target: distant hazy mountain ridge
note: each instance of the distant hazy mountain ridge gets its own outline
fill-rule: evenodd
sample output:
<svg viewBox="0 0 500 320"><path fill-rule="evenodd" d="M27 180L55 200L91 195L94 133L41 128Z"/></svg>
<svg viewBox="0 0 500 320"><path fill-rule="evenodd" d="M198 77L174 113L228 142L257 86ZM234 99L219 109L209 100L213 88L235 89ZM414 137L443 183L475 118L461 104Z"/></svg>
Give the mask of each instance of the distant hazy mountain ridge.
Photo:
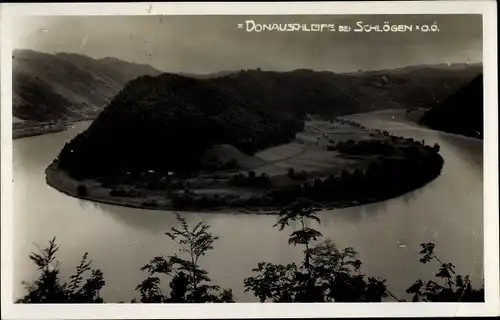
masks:
<svg viewBox="0 0 500 320"><path fill-rule="evenodd" d="M96 116L120 89L129 81L141 75L156 75L162 73L150 66L131 63L112 58L94 59L83 55L66 53L52 54L47 54L29 50L14 50L13 55L13 116L25 120L42 121L68 119L77 119Z"/></svg>
<svg viewBox="0 0 500 320"><path fill-rule="evenodd" d="M253 102L271 105L284 104L295 111L330 114L415 106L430 107L437 104L481 72L481 65L456 64L450 65L443 64L434 66L415 66L392 70L372 71L341 74L330 72L319 72L305 69L288 72L263 72L259 70L227 71L204 75L188 74L183 75L199 79L210 79L217 78L220 83L234 82L228 89L251 98L254 94ZM94 59L83 55L71 53L47 54L29 50L14 50L13 55L13 115L21 120L42 121L68 119L73 120L95 117L128 82L142 75L158 75L162 73L148 65L132 63L113 58Z"/></svg>

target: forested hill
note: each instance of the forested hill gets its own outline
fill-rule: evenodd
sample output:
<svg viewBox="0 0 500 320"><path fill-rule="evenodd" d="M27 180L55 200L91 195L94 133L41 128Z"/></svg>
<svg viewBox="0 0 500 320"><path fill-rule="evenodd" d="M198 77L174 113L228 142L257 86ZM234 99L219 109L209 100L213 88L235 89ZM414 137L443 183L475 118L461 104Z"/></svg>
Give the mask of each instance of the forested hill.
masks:
<svg viewBox="0 0 500 320"><path fill-rule="evenodd" d="M13 67L13 116L20 120L37 121L53 121L69 119L78 120L84 118L95 117L110 101L113 96L129 81L141 75L157 75L162 73L150 66L127 62L114 58L95 59L82 55L70 53L48 54L30 50L14 50L12 55Z"/></svg>
<svg viewBox="0 0 500 320"><path fill-rule="evenodd" d="M215 78L214 82L224 86L236 94L242 95L252 100L253 104L276 107L283 107L292 112L309 113L329 116L385 109L400 108L422 107L429 108L438 104L463 85L471 80L481 72L481 65L456 64L451 66L446 65L411 67L394 70L364 71L347 74L328 72L321 72L304 69L287 72L277 72L254 70L244 70Z"/></svg>
<svg viewBox="0 0 500 320"><path fill-rule="evenodd" d="M218 144L231 144L249 155L264 148L289 141L302 127L306 113L330 117L339 115L391 108L407 108L413 106L430 106L437 103L455 89L474 76L478 69L464 66L460 68L433 67L347 74L301 70L286 72L276 72L256 70L247 70L211 77L184 76L166 73L158 76L143 76L131 81L122 89L88 129L65 147L60 156L60 166L77 176L90 177L114 173L149 170L164 171L189 171L198 169L201 156L207 147Z"/></svg>
<svg viewBox="0 0 500 320"><path fill-rule="evenodd" d="M431 128L447 132L465 135L482 139L483 137L483 110L484 106L483 89L483 75L481 74L469 83L459 89L456 93L452 95L441 104L427 111L421 119L421 123Z"/></svg>
<svg viewBox="0 0 500 320"><path fill-rule="evenodd" d="M481 65L452 64L454 65L420 66L408 67L395 70L387 70L368 72L363 71L347 74L341 74L330 72L318 72L304 69L290 72L264 72L257 70L227 71L203 75L191 74L185 75L198 79L216 79L220 83L241 95L255 97L253 102L272 105L287 104L290 110L326 114L363 111L412 106L430 107L438 103L481 72ZM77 120L95 117L128 82L142 75L158 75L162 73L148 65L132 63L114 58L94 59L83 55L72 53L47 54L30 50L14 50L13 55L13 116L19 120L38 121Z"/></svg>
<svg viewBox="0 0 500 320"><path fill-rule="evenodd" d="M287 142L294 137L295 133L303 129L303 121L289 113L267 105L253 105L253 98L240 94L214 80L200 80L173 74L164 74L155 77L144 76L131 81L112 101L87 130L69 143L62 151L59 158L61 167L67 170L76 177L90 177L136 171L190 171L198 169L203 152L208 147L218 144L230 144L249 154L270 146Z"/></svg>

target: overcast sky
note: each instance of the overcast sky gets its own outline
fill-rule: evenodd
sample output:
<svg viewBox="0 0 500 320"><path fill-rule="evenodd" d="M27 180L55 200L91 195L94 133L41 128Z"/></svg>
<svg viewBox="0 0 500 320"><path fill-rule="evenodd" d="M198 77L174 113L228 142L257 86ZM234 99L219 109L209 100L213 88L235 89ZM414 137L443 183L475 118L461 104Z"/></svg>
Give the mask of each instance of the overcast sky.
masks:
<svg viewBox="0 0 500 320"><path fill-rule="evenodd" d="M27 48L49 53L62 52L80 53L94 58L115 57L132 62L147 63L163 71L205 73L218 71L260 67L265 70L291 70L301 68L342 72L363 69L381 69L420 64L430 64L451 62L482 61L482 21L480 15L416 15L376 16L331 15L327 16L123 16L30 17L16 20L14 42L14 48ZM440 32L399 32L395 33L355 32L344 33L327 31L319 32L246 32L244 28L238 28L238 24L245 24L245 20L253 20L257 23L314 23L350 25L355 29L357 20L367 24L383 24L386 20L393 24L420 25L437 23Z"/></svg>

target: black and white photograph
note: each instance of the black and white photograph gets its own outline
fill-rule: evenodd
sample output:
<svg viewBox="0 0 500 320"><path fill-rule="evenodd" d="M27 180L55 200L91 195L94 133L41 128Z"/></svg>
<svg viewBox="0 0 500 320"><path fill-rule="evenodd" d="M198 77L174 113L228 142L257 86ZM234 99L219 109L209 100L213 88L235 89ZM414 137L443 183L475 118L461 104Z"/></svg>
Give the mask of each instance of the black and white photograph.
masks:
<svg viewBox="0 0 500 320"><path fill-rule="evenodd" d="M449 303L448 309L462 314L499 315L498 254L498 138L496 76L496 32L489 27L496 27L496 3L486 1L460 2L431 6L442 1L417 1L428 10L403 11L403 3L352 3L343 8L340 3L318 3L308 11L306 3L251 3L226 6L222 3L136 4L136 13L125 4L78 4L54 5L52 14L28 14L30 5L2 5L2 127L2 305L9 304L9 319L19 317L14 310L47 304L91 308L93 304L105 304L115 309L165 305L163 319L171 306L201 304L198 311L180 317L208 317L203 308L253 308L251 312L231 317L257 315L260 306L282 310L316 302L324 316L342 306L350 309L375 307L372 316L400 306L421 310ZM123 311L122 316L145 318L144 314ZM45 318L42 311L33 310L32 318Z"/></svg>

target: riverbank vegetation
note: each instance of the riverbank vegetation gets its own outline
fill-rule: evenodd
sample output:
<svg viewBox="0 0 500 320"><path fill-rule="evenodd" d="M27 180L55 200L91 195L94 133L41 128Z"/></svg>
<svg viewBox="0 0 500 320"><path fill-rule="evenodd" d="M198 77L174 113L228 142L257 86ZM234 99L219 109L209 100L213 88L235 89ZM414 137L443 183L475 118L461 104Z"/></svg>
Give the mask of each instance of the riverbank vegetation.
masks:
<svg viewBox="0 0 500 320"><path fill-rule="evenodd" d="M21 122L13 123L12 139L23 138L45 134L58 132L66 130L70 124L66 122L41 122L25 121Z"/></svg>
<svg viewBox="0 0 500 320"><path fill-rule="evenodd" d="M420 187L432 180L440 174L444 161L439 154L440 145L429 146L422 141L392 135L388 131L371 129L351 120L339 118L331 121L310 120L305 123L304 130L298 133L293 141L266 149L252 156L244 154L231 145L218 145L207 150L202 157L212 167L188 172L162 171L151 169L145 170L110 172L95 179L75 178L60 157L47 169L47 180L50 185L71 195L91 200L151 209L202 210L216 210L226 207L248 208L261 211L287 204L303 196L330 207L353 205L389 199ZM86 187L85 196L73 189L74 182ZM234 163L229 167L214 170L213 166L218 163ZM72 154L71 142L64 147L62 154ZM150 161L144 156L143 162Z"/></svg>
<svg viewBox="0 0 500 320"><path fill-rule="evenodd" d="M443 66L432 67L426 66L421 73L417 67L404 70L346 74L339 74L301 69L289 72L274 72L258 70L242 70L214 77L203 78L166 73L154 76L141 76L131 81L117 94L89 128L74 139L62 150L58 158L58 165L76 179L93 179L108 175L136 174L153 170L160 173L174 172L178 174L196 172L205 169L201 160L206 149L218 145L231 145L246 155L252 155L261 150L292 141L303 128L308 113L328 119L347 114L366 112L388 108L399 109L425 103L429 105L441 96L445 97L452 93L451 88L469 79L478 72L475 68L463 67L448 70ZM216 169L239 168L235 161L220 164ZM422 93L421 86L432 87L428 95ZM418 81L411 81L413 72L419 74ZM440 82L434 82L441 76L445 78ZM456 83L444 85L442 81ZM377 94L382 88L385 94Z"/></svg>
<svg viewBox="0 0 500 320"><path fill-rule="evenodd" d="M437 269L434 279L426 281L419 279L408 286L406 297L398 297L390 291L386 284L386 280L362 272L362 262L354 248L338 248L331 239L322 240L322 234L310 226L314 223L321 223L314 209L315 205L309 199L299 199L277 212L279 217L275 226L281 231L287 228L292 228L288 244L303 247L303 260L299 263L292 262L284 265L267 262L259 262L253 270L254 275L242 280L246 291L252 293L260 302L376 302L389 301L460 302L484 302L484 287L473 287L468 276L457 274L453 264L440 259L436 253L434 243L422 243L420 264L436 263ZM185 219L177 215L178 225L165 234L179 246L179 253L171 255L154 257L139 270L147 273L146 278L135 288L140 297L131 300L132 303L180 303L235 302L231 289L222 289L216 285L212 284L207 270L203 269L199 262L199 258L209 253L219 238L210 233L210 227L201 221L193 227L188 225ZM103 303L100 292L106 284L101 270L91 268L91 263L85 254L74 275L70 277L69 282L63 282L60 278L60 265L56 258L58 247L53 238L47 247L42 249L37 253L31 253L30 258L39 269L39 277L33 284L27 285L27 294L17 303ZM166 275L170 281L167 287L162 281Z"/></svg>

